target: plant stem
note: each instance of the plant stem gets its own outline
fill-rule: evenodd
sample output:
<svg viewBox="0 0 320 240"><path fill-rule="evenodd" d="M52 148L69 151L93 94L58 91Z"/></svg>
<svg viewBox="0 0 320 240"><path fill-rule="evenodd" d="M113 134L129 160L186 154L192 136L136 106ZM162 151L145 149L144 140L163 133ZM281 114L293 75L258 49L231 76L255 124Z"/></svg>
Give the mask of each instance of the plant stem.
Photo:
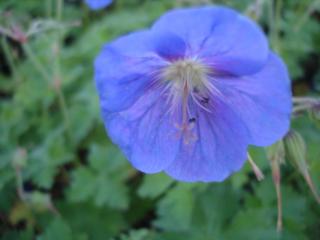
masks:
<svg viewBox="0 0 320 240"><path fill-rule="evenodd" d="M281 27L280 28L281 20L281 14L282 4L282 0L278 0L276 1L272 1L275 2L275 9L272 8L274 20L273 22L274 26L272 27L271 38L273 45L275 49L279 54L281 46L280 48L279 34Z"/></svg>
<svg viewBox="0 0 320 240"><path fill-rule="evenodd" d="M52 17L52 0L46 0L46 5L47 17L50 18Z"/></svg>
<svg viewBox="0 0 320 240"><path fill-rule="evenodd" d="M67 137L71 140L71 136L70 123L69 113L66 102L61 86L62 79L61 68L60 58L61 50L61 40L62 38L61 29L57 29L57 40L54 47L55 64L54 65L54 84L55 88L58 98L60 107L62 111L63 116L64 116L67 133ZM60 22L62 21L63 13L63 0L57 0L56 11L56 19L59 23Z"/></svg>
<svg viewBox="0 0 320 240"><path fill-rule="evenodd" d="M23 187L23 183L21 171L21 168L17 166L13 167L15 168L16 179L17 183L17 192L19 197L23 202L26 198L26 195Z"/></svg>
<svg viewBox="0 0 320 240"><path fill-rule="evenodd" d="M312 109L312 108L314 105L310 103L304 103L306 104L302 104L294 107L292 112L295 113L303 111Z"/></svg>
<svg viewBox="0 0 320 240"><path fill-rule="evenodd" d="M298 103L296 104L310 102L312 103L315 103L320 102L320 98L310 97L293 97L292 99L293 103Z"/></svg>
<svg viewBox="0 0 320 240"><path fill-rule="evenodd" d="M318 194L314 184L308 172L304 174L304 177L314 197L318 203L319 205L320 203L320 196Z"/></svg>
<svg viewBox="0 0 320 240"><path fill-rule="evenodd" d="M57 0L57 11L56 18L59 22L60 21L62 20L63 6L63 0Z"/></svg>
<svg viewBox="0 0 320 240"><path fill-rule="evenodd" d="M68 137L70 137L71 134L70 129L70 123L69 114L67 106L65 99L65 98L61 89L61 87L56 87L58 88L55 88L57 94L60 107L60 108L62 111L63 116L65 121L66 128L68 133Z"/></svg>
<svg viewBox="0 0 320 240"><path fill-rule="evenodd" d="M280 183L281 182L275 184L275 185L277 197L277 206L278 210L277 225L277 231L280 232L282 231L282 200L281 187Z"/></svg>

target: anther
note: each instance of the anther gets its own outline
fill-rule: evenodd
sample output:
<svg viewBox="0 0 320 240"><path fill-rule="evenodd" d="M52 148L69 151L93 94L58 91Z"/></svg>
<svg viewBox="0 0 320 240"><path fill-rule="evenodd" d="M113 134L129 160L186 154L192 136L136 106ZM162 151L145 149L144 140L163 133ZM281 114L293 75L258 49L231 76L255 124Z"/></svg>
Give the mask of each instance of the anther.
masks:
<svg viewBox="0 0 320 240"><path fill-rule="evenodd" d="M190 118L189 120L189 124L190 123L196 122L196 118Z"/></svg>
<svg viewBox="0 0 320 240"><path fill-rule="evenodd" d="M208 97L204 97L201 99L201 103L205 104L209 103L209 99L210 100Z"/></svg>

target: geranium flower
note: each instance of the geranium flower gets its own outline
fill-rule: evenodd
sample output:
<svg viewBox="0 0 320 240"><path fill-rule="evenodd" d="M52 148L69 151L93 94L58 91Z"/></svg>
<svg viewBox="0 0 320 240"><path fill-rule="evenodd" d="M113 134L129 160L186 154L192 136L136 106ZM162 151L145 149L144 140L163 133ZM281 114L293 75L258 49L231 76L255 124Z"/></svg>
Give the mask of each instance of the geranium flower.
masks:
<svg viewBox="0 0 320 240"><path fill-rule="evenodd" d="M112 0L85 0L86 3L91 9L96 10L103 8L111 4L112 2Z"/></svg>
<svg viewBox="0 0 320 240"><path fill-rule="evenodd" d="M151 28L127 35L105 45L95 62L95 77L104 123L112 141L119 146L135 168L146 173L154 173L163 171L177 180L186 181L222 181L232 173L239 170L247 159L247 145L267 146L282 138L287 131L290 123L291 103L290 83L286 67L280 58L269 49L265 35L253 21L231 9L223 7L201 7L197 8L172 10L162 16Z"/></svg>

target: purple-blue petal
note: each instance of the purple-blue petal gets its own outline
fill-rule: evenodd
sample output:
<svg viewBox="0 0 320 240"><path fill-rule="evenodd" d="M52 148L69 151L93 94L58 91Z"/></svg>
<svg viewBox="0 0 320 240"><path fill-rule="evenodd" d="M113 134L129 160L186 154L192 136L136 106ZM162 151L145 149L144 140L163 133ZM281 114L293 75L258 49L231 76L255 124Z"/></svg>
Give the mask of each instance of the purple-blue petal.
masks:
<svg viewBox="0 0 320 240"><path fill-rule="evenodd" d="M112 2L112 0L85 0L86 4L93 10L97 10L105 7L111 4Z"/></svg>
<svg viewBox="0 0 320 240"><path fill-rule="evenodd" d="M132 106L127 110L115 113L108 112L102 109L106 127L112 141L120 147L134 167L143 172L148 173L155 173L163 170L175 159L179 146L178 129L174 127L175 119L168 111L168 107L165 97L161 95L161 91L153 90L149 90Z"/></svg>
<svg viewBox="0 0 320 240"><path fill-rule="evenodd" d="M247 157L247 150L249 134L243 122L228 105L217 99L213 101L214 107L210 113L200 109L197 110L196 117L197 124L195 129L198 139L187 144L183 143L180 146L180 150L175 160L165 171L169 175L178 180L190 182L199 181L207 182L214 181L222 181L234 172L239 170L243 165Z"/></svg>
<svg viewBox="0 0 320 240"><path fill-rule="evenodd" d="M288 131L290 124L290 115L292 110L290 81L286 67L280 58L274 54L270 53L268 61L262 70L254 75L244 76L240 78L231 77L217 78L215 83L223 94L223 98L240 117L245 123L250 133L250 144L261 146L267 146L282 138Z"/></svg>
<svg viewBox="0 0 320 240"><path fill-rule="evenodd" d="M190 54L203 58L213 66L216 71L227 72L238 75L249 74L259 71L267 61L269 50L267 40L265 36L259 27L253 21L231 9L224 7L203 7L197 8L173 10L163 15L153 26L153 31L170 31L178 35L187 42L191 52Z"/></svg>
<svg viewBox="0 0 320 240"><path fill-rule="evenodd" d="M187 46L184 40L176 35L172 33L168 32L161 32L153 31L152 34L152 38L151 40L154 44L154 51L160 56L169 61L173 61L174 60L183 58L185 55L187 50Z"/></svg>
<svg viewBox="0 0 320 240"><path fill-rule="evenodd" d="M131 106L146 90L154 85L158 79L159 70L165 65L167 61L173 58L177 58L184 55L185 50L185 46L184 42L174 35L169 33L166 34L157 32L145 31L141 31L127 35L105 45L101 52L95 61L95 77L97 89L99 93L101 104L107 111L118 111L123 110Z"/></svg>

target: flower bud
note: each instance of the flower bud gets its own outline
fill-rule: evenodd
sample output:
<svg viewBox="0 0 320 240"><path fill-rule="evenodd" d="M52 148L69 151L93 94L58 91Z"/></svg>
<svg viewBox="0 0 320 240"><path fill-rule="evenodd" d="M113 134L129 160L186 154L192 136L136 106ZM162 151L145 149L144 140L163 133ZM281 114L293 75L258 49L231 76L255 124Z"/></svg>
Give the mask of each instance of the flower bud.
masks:
<svg viewBox="0 0 320 240"><path fill-rule="evenodd" d="M302 136L298 132L294 130L290 130L288 134L285 136L284 140L285 148L288 160L304 175L308 172L308 168L306 160L306 145L304 140Z"/></svg>
<svg viewBox="0 0 320 240"><path fill-rule="evenodd" d="M286 152L289 160L293 163L303 176L309 187L312 193L319 204L320 204L320 197L317 192L316 188L309 173L306 158L306 144L303 138L297 131L291 130L284 139Z"/></svg>
<svg viewBox="0 0 320 240"><path fill-rule="evenodd" d="M280 163L284 163L285 153L285 149L284 144L282 140L281 140L268 147L267 148L267 156L270 161L276 161Z"/></svg>

